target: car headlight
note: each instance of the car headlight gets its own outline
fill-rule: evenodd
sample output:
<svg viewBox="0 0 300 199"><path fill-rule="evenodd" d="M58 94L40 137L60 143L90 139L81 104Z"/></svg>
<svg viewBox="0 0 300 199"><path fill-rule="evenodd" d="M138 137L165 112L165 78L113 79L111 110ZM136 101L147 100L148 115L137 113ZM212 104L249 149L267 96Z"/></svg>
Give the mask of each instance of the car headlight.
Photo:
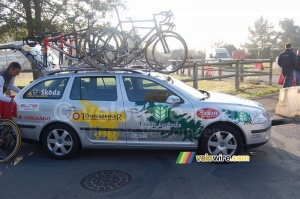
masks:
<svg viewBox="0 0 300 199"><path fill-rule="evenodd" d="M269 118L268 114L266 113L268 112L262 112L260 113L254 117L253 122L255 124L260 124L266 122Z"/></svg>

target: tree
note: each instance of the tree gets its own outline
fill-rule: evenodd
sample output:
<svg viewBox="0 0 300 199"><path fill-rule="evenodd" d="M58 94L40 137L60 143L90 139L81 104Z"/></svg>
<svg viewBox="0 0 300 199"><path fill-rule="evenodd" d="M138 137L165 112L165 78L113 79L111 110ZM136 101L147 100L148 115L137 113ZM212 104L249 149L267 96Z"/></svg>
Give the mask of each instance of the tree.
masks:
<svg viewBox="0 0 300 199"><path fill-rule="evenodd" d="M300 28L294 24L294 20L285 18L284 20L280 20L279 23L280 28L281 26L282 32L281 30L278 34L280 41L279 43L281 48L283 48L286 43L292 43L292 46L300 48Z"/></svg>
<svg viewBox="0 0 300 199"><path fill-rule="evenodd" d="M92 11L96 11L96 18L100 19L104 17L109 8L105 5L106 1L102 0L1 0L0 5L0 31L1 39L15 39L19 39L25 36L33 36L38 35L43 32L53 32L62 31L66 26L66 19L77 14L82 15ZM113 0L110 2L118 2L121 0ZM17 35L22 31L23 35ZM81 26L83 26L83 21L81 21Z"/></svg>
<svg viewBox="0 0 300 199"><path fill-rule="evenodd" d="M274 28L273 24L266 19L265 20L261 15L259 19L255 21L254 26L253 28L249 27L248 30L250 34L248 37L248 38L250 42L249 43L245 43L244 46L245 47L249 49L257 49L255 48L263 49L268 47L272 47L276 45L277 41L277 37L276 32L272 29Z"/></svg>

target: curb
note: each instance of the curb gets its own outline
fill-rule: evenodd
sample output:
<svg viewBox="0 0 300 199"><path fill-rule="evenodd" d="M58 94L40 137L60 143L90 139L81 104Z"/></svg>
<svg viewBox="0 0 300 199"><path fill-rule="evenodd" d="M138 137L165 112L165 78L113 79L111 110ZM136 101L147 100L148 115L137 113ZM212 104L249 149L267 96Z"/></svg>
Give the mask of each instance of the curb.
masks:
<svg viewBox="0 0 300 199"><path fill-rule="evenodd" d="M271 117L272 126L281 125L293 123L299 123L300 121L300 117L296 117L290 118L282 117L277 115L275 116L272 118Z"/></svg>

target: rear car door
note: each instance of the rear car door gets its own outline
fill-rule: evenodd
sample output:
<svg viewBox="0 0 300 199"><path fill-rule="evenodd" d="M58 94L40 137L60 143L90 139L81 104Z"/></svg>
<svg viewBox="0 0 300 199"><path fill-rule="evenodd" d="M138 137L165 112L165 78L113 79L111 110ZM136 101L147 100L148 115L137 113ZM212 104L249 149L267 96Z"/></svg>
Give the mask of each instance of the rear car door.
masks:
<svg viewBox="0 0 300 199"><path fill-rule="evenodd" d="M110 145L119 144L126 144L126 134L119 130L125 128L125 119L122 98L120 94L120 90L116 76L112 75L100 75L92 76L79 76L74 78L73 84L71 89L69 98L65 100L64 105L65 112L70 116L70 119L73 123L83 134L88 141L94 144L106 144Z"/></svg>

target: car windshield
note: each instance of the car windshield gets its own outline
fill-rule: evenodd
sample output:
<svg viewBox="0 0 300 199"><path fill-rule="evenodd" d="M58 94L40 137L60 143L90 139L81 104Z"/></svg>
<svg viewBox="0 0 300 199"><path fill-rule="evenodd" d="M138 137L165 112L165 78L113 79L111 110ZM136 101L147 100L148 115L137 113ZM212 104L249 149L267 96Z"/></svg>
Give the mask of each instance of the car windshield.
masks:
<svg viewBox="0 0 300 199"><path fill-rule="evenodd" d="M199 100L202 100L206 98L206 95L205 95L194 88L179 80L173 77L167 75L163 77L164 81L165 81L169 84L170 84L175 87L177 87L175 88L181 92L185 93L187 95Z"/></svg>

